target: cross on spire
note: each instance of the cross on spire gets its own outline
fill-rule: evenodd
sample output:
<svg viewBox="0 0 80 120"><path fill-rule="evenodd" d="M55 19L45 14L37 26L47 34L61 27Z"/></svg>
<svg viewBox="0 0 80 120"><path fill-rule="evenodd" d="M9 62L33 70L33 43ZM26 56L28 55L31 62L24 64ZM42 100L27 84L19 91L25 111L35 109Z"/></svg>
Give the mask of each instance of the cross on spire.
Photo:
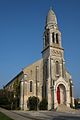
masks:
<svg viewBox="0 0 80 120"><path fill-rule="evenodd" d="M50 6L51 10L53 8L53 4L54 4L53 0L51 0Z"/></svg>

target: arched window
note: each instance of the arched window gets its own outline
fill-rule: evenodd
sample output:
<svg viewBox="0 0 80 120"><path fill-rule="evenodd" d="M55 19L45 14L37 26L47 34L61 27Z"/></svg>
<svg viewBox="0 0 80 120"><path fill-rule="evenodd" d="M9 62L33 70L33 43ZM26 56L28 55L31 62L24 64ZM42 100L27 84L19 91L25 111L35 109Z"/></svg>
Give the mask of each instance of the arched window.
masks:
<svg viewBox="0 0 80 120"><path fill-rule="evenodd" d="M30 92L32 92L32 81L30 81Z"/></svg>
<svg viewBox="0 0 80 120"><path fill-rule="evenodd" d="M58 44L59 43L58 36L58 32L56 35L56 43Z"/></svg>
<svg viewBox="0 0 80 120"><path fill-rule="evenodd" d="M59 75L60 73L60 66L58 61L56 61L56 75Z"/></svg>
<svg viewBox="0 0 80 120"><path fill-rule="evenodd" d="M45 68L46 80L48 77L48 61L46 61L45 64Z"/></svg>
<svg viewBox="0 0 80 120"><path fill-rule="evenodd" d="M32 69L30 72L32 78Z"/></svg>
<svg viewBox="0 0 80 120"><path fill-rule="evenodd" d="M47 31L47 34L45 36L45 45L46 47L49 43L49 33Z"/></svg>
<svg viewBox="0 0 80 120"><path fill-rule="evenodd" d="M52 34L52 39L53 43L55 43L54 32Z"/></svg>

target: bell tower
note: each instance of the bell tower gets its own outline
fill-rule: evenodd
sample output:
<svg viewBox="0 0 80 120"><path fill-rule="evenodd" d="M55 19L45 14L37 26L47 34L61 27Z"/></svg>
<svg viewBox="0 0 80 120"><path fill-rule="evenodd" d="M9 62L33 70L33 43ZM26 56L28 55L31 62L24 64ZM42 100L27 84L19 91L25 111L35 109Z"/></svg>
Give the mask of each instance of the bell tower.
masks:
<svg viewBox="0 0 80 120"><path fill-rule="evenodd" d="M48 101L48 109L52 109L54 105L53 106L54 102L53 93L54 89L53 91L54 88L53 87L55 83L55 81L56 81L60 78L58 77L63 77L64 79L65 75L65 71L64 73L65 70L64 63L65 65L64 60L64 49L62 48L61 39L61 32L59 30L56 16L53 10L51 9L50 9L46 18L46 22L43 40L43 49L42 53L43 61L43 88L44 94L43 92L43 97L46 97Z"/></svg>
<svg viewBox="0 0 80 120"><path fill-rule="evenodd" d="M47 47L49 46L62 48L61 45L61 34L58 28L57 19L55 14L53 10L51 9L50 9L46 18L46 22L44 36L44 46L43 50Z"/></svg>

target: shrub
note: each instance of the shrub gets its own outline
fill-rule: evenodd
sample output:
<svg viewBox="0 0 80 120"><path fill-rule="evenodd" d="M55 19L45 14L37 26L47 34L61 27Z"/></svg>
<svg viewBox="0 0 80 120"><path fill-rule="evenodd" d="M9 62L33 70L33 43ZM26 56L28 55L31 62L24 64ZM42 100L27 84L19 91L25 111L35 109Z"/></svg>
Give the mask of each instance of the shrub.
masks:
<svg viewBox="0 0 80 120"><path fill-rule="evenodd" d="M38 98L34 96L30 97L29 97L27 102L27 106L29 109L30 110L37 110L38 104L39 102L39 98Z"/></svg>
<svg viewBox="0 0 80 120"><path fill-rule="evenodd" d="M48 106L48 102L47 102L46 98L43 98L39 105L39 109L42 110L47 110Z"/></svg>

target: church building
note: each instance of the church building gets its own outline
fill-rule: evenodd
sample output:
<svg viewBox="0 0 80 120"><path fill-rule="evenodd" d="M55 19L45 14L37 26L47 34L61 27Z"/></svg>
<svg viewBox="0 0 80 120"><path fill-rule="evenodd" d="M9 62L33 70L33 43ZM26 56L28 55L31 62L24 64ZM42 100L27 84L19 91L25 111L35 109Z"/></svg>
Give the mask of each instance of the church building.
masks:
<svg viewBox="0 0 80 120"><path fill-rule="evenodd" d="M55 109L60 105L64 105L68 107L73 106L74 106L73 88L72 78L70 74L66 69L64 55L64 48L62 47L61 34L61 33L58 27L58 24L56 16L53 10L51 9L50 9L46 18L45 29L43 35L43 43L42 58L34 63L26 67L15 77L4 87L9 89L12 89L11 88L16 80L19 80L20 82L20 106L21 110L28 110L27 103L27 101L30 96L34 96L38 97L40 101L44 98L46 98L48 102L48 110Z"/></svg>

